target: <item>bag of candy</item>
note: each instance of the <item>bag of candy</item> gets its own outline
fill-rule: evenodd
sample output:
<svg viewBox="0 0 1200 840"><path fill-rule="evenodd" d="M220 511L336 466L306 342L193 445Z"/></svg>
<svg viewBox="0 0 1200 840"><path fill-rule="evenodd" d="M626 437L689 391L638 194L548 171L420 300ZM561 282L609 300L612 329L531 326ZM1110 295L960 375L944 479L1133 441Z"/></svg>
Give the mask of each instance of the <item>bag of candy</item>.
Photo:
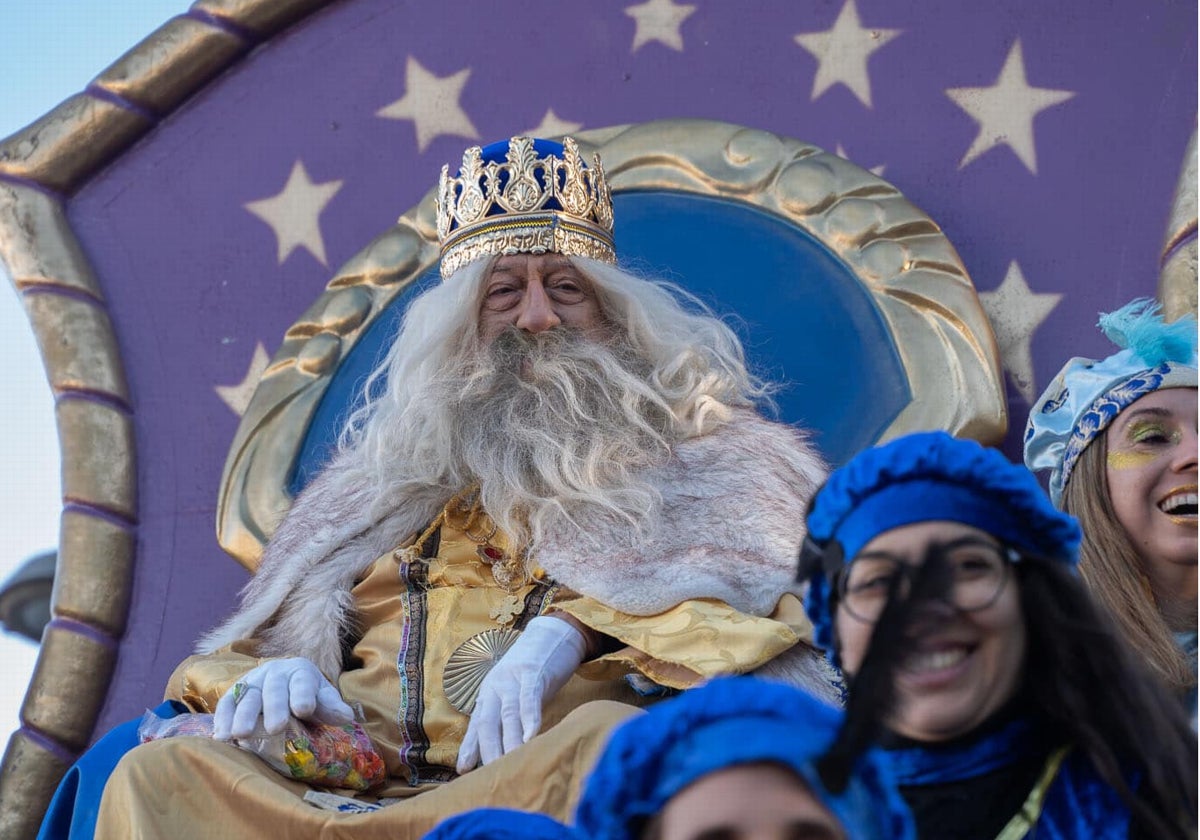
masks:
<svg viewBox="0 0 1200 840"><path fill-rule="evenodd" d="M272 735L263 730L261 721L250 737L233 739L229 742L258 756L284 776L316 786L366 791L386 780L386 766L359 722L339 726L315 722L304 722L292 717L282 732ZM182 714L172 718L161 718L147 710L138 729L139 740L143 743L164 738L186 736L213 737L213 714Z"/></svg>

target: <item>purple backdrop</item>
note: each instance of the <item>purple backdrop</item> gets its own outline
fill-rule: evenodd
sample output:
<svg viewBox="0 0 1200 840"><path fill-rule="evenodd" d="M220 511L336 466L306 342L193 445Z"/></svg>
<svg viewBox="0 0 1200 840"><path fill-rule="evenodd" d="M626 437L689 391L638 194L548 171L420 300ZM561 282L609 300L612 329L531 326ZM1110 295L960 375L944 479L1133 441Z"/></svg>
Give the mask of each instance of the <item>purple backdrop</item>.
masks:
<svg viewBox="0 0 1200 840"><path fill-rule="evenodd" d="M255 52L171 117L70 201L70 217L105 287L130 378L139 450L140 526L133 614L100 731L152 704L196 635L226 613L246 575L215 543L215 504L221 466L239 419L214 389L242 381L258 342L274 353L284 331L321 291L331 273L430 189L443 162L456 163L471 138L461 126L418 148L418 130L435 131L430 119L386 119L376 113L407 94L409 59L443 80L470 68L457 103L484 142L533 129L548 111L586 128L666 118L695 117L735 122L800 138L877 168L946 229L982 293L1000 288L1014 261L1033 295L1063 295L1036 329L1027 330L1034 386L1040 390L1068 355L1105 353L1106 343L1093 328L1096 312L1154 292L1158 259L1176 180L1196 117L1196 7L1195 3L1014 0L988 4L929 0L756 0L736 3L692 0L694 11L650 41L623 2L564 4L551 0L441 3L347 0L324 10ZM1028 87L1074 93L1032 118L1036 172L1017 154L1015 136L961 165L981 126L946 90L993 87L1018 41ZM279 263L274 230L244 205L279 194L297 160L315 183L343 182L318 218L328 265L300 246ZM793 36L829 31L855 12L863 29L902 30L879 38L867 61L871 106L845 80L812 97L823 64ZM1009 385L1012 455L1028 403L1019 388ZM440 108L441 127L453 130L453 97ZM1045 310L1053 299L1028 298L1021 312Z"/></svg>

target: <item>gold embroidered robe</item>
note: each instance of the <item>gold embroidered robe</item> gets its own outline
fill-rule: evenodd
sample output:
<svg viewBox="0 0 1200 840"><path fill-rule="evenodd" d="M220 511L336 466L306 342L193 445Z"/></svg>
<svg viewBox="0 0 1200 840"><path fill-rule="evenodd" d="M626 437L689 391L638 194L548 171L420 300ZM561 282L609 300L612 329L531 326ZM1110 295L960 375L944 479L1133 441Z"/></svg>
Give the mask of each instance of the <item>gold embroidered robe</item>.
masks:
<svg viewBox="0 0 1200 840"><path fill-rule="evenodd" d="M234 836L278 830L284 824L297 836L418 837L440 819L470 808L492 805L538 810L568 821L582 784L611 727L652 699L634 690L630 680L683 689L714 675L750 671L810 635L799 600L785 595L774 617L747 616L718 601L690 600L656 616L631 616L559 587L535 568L532 581L508 589L497 583L491 556L507 551L501 534L482 541L490 521L452 504L447 507L434 552L390 552L373 562L352 591L362 635L354 644L348 668L336 680L343 697L362 708L365 726L388 769L389 781L362 799L418 797L369 814L351 815L319 810L301 800L307 786L281 777L259 759L225 743L187 737L144 745L125 756L103 796L97 837ZM511 602L521 610L509 623L519 628L536 615L559 609L614 640L609 652L584 664L543 710L543 733L515 752L459 778L453 768L469 718L448 701L442 677L448 659L467 639L499 627ZM260 661L250 639L209 655L189 657L175 672L165 694L197 711L212 711L223 692ZM154 801L166 790L187 790L169 809Z"/></svg>

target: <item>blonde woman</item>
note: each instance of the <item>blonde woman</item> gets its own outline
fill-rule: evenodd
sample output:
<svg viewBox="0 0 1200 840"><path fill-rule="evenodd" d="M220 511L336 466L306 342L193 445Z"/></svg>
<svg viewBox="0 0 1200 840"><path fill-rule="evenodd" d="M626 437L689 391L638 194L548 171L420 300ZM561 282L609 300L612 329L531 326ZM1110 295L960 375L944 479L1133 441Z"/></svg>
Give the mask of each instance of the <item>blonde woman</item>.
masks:
<svg viewBox="0 0 1200 840"><path fill-rule="evenodd" d="M1100 318L1101 329L1122 349L1103 360L1071 359L1033 407L1026 432L1025 461L1032 470L1050 470L1050 493L1056 505L1079 519L1084 533L1079 571L1095 596L1109 609L1129 642L1171 689L1189 698L1189 709L1195 715L1197 600L1197 332L1194 318L1164 324L1156 304L1143 298Z"/></svg>

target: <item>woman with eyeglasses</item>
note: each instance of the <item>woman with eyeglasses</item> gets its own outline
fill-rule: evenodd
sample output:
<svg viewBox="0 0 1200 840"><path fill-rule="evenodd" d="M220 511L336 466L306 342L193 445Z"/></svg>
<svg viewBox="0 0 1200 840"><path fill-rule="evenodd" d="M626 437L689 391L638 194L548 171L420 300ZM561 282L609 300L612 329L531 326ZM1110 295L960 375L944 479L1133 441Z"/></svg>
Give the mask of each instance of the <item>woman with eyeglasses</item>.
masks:
<svg viewBox="0 0 1200 840"><path fill-rule="evenodd" d="M1195 838L1196 812L1196 743L1182 709L1146 674L1074 574L1080 535L1076 520L1054 508L1030 473L980 445L937 432L912 435L860 454L834 473L812 502L799 576L810 583L806 604L817 640L847 677L847 720L827 762L847 764L872 740L881 741L923 839Z"/></svg>

